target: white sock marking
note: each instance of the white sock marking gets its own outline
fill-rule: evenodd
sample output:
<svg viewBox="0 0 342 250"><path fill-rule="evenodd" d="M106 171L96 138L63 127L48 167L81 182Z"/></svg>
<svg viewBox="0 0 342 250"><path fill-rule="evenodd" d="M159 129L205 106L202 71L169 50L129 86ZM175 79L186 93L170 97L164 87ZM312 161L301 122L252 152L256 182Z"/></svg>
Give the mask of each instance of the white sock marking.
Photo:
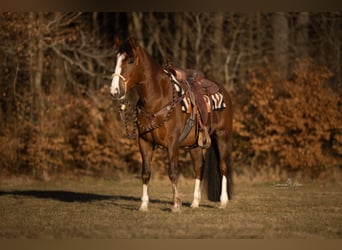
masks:
<svg viewBox="0 0 342 250"><path fill-rule="evenodd" d="M224 175L222 178L221 196L220 197L221 206L224 205L226 205L228 202L227 186L227 179Z"/></svg>
<svg viewBox="0 0 342 250"><path fill-rule="evenodd" d="M145 211L147 211L148 207L149 200L148 193L148 186L147 184L143 184L143 190L142 199L141 197L142 202L140 208L140 210Z"/></svg>
<svg viewBox="0 0 342 250"><path fill-rule="evenodd" d="M201 197L201 192L200 187L201 181L198 179L195 180L194 196L193 203L192 201L191 207L195 208L199 206L199 204Z"/></svg>
<svg viewBox="0 0 342 250"><path fill-rule="evenodd" d="M149 201L148 192L148 188L147 184L143 184L143 189L142 200L143 202L147 202Z"/></svg>
<svg viewBox="0 0 342 250"><path fill-rule="evenodd" d="M198 179L196 179L195 182L194 197L194 198L199 200L201 197L200 185L201 181Z"/></svg>

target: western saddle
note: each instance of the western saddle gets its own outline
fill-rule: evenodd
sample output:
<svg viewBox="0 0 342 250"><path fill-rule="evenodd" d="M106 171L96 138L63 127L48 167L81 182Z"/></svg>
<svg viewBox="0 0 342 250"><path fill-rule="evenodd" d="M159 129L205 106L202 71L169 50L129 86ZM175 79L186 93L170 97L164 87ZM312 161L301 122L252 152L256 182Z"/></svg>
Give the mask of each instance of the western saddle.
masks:
<svg viewBox="0 0 342 250"><path fill-rule="evenodd" d="M193 106L193 110L192 114L200 113L197 117L198 124L200 128L198 138L198 145L203 148L207 148L211 145L211 140L209 134L211 127L212 117L209 115L212 114L211 106L209 110L205 102L204 96L210 96L215 93L219 92L219 86L214 82L208 79L206 79L203 72L198 70L190 69L183 69L175 67L168 62L164 69L171 76L175 77L177 81L181 86L181 87L186 93L188 95Z"/></svg>

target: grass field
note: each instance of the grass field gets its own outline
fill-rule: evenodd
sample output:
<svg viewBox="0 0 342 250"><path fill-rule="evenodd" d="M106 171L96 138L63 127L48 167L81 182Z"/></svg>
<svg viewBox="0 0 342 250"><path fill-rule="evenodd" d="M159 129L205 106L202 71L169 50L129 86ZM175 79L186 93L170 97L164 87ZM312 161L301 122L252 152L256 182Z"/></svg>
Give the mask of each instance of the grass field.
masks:
<svg viewBox="0 0 342 250"><path fill-rule="evenodd" d="M286 187L265 182L236 182L233 200L229 204L227 210L217 209L218 203L210 202L203 197L201 207L193 210L189 207L192 200L193 180L181 179L179 184L183 202L182 213L171 213L171 188L169 180L152 180L150 187L150 211L146 213L137 211L140 204L141 183L138 178L132 176L119 180L113 180L86 178L81 178L77 180L61 179L48 182L2 180L0 187L0 238L18 239L23 238L56 238L60 239L71 238L128 238L225 238L229 239L236 238L242 239L249 238L281 239L288 238L296 239L317 238L342 238L342 182L315 182L301 183L303 186Z"/></svg>

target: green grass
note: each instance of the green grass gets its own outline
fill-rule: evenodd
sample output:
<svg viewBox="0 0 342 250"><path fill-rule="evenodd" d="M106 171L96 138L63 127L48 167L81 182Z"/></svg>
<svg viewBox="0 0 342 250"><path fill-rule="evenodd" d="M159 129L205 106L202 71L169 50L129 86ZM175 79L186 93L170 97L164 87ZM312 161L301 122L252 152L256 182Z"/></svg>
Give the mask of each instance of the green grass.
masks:
<svg viewBox="0 0 342 250"><path fill-rule="evenodd" d="M304 183L302 187L284 188L276 188L270 183L256 183L236 182L235 187L235 196L226 210L218 209L218 203L210 202L203 198L200 209L193 209L189 207L192 200L193 184L192 180L181 179L179 184L183 202L182 213L170 213L172 192L169 180L152 180L150 187L150 209L148 213L139 212L141 189L141 181L133 176L122 180L111 180L84 178L77 180L56 180L49 182L16 182L10 181L0 184L0 238L135 238L270 238L274 239L285 238L342 238L342 183L337 182L331 183L316 182Z"/></svg>

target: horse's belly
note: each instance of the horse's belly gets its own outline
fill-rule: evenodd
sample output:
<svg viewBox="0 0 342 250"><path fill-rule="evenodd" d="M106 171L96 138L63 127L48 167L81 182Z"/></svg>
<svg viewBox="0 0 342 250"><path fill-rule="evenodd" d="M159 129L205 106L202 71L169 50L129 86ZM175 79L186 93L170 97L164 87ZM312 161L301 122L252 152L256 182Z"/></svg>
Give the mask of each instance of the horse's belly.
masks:
<svg viewBox="0 0 342 250"><path fill-rule="evenodd" d="M195 145L196 143L197 136L196 125L194 125L191 130L190 132L181 144L180 146L183 147L191 147Z"/></svg>
<svg viewBox="0 0 342 250"><path fill-rule="evenodd" d="M178 140L181 135L182 131L176 133L175 128L174 126L162 126L164 127L157 128L149 132L142 135L141 136L144 140L149 141L155 145L167 148L170 144L175 142L173 140ZM196 126L194 125L191 129L189 133L183 141L181 142L180 147L192 147L196 142L196 136L197 132L196 130Z"/></svg>

